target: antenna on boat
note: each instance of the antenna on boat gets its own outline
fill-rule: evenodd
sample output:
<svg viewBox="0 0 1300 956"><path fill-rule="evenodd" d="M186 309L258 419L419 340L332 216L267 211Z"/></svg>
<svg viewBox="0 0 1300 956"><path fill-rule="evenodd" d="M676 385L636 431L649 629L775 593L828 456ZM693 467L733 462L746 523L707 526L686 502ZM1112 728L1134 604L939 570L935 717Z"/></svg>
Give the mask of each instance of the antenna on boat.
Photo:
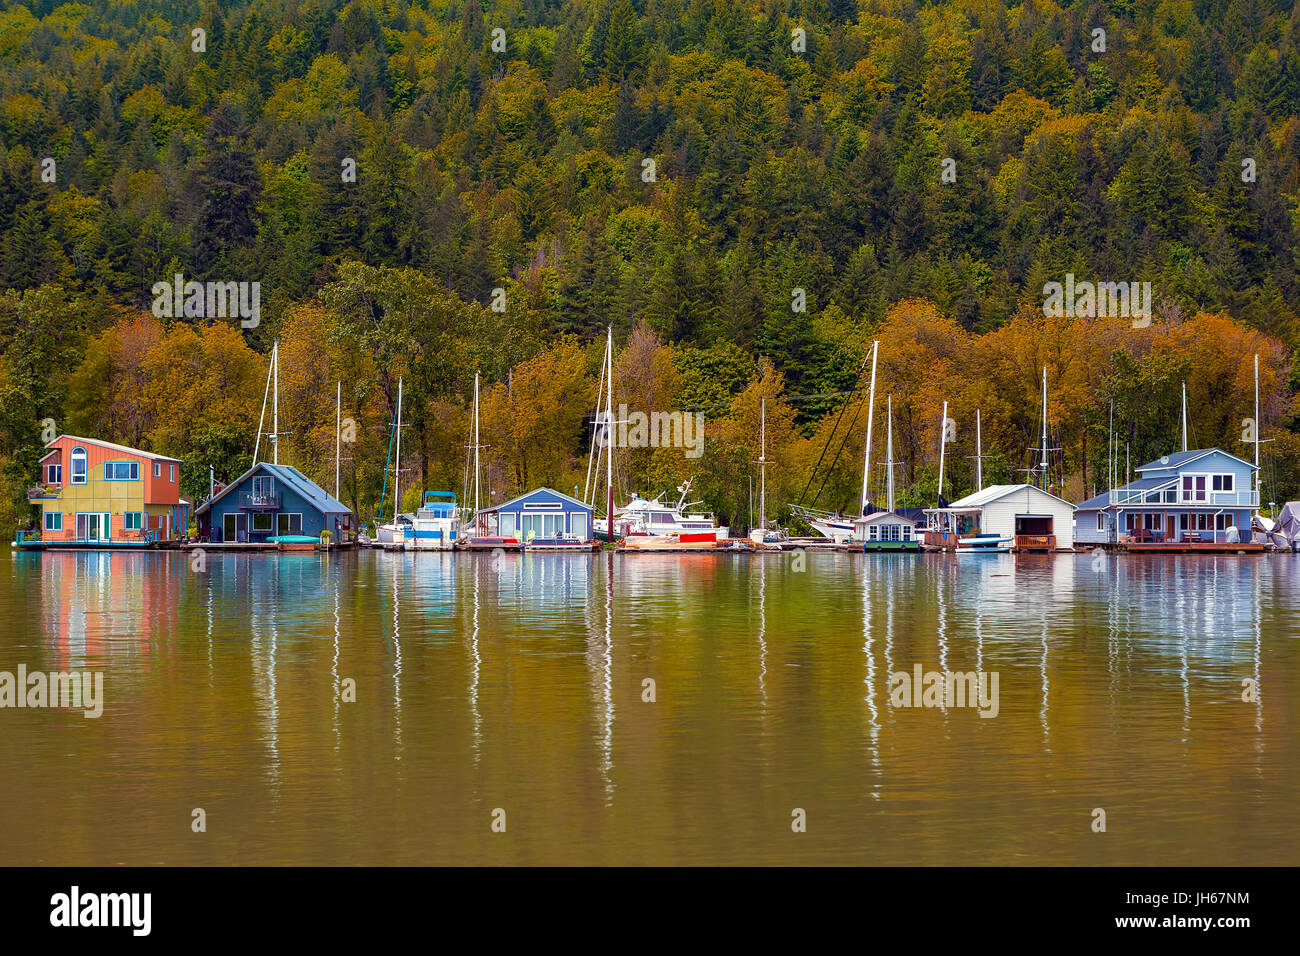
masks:
<svg viewBox="0 0 1300 956"><path fill-rule="evenodd" d="M1184 380L1182 384L1182 418L1181 441L1181 449L1184 453L1188 451L1188 425L1186 395L1186 384Z"/></svg>
<svg viewBox="0 0 1300 956"><path fill-rule="evenodd" d="M859 514L865 515L868 498L868 487L874 414L874 404L878 351L878 339L872 345L871 365L872 369L868 400L868 416L864 455L864 464L861 499Z"/></svg>

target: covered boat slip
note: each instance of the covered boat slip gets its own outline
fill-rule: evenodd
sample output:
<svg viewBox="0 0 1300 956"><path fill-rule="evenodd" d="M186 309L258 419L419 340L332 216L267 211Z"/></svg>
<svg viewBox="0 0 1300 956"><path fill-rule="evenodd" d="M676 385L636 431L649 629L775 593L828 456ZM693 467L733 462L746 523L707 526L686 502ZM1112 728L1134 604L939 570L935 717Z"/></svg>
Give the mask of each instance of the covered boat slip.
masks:
<svg viewBox="0 0 1300 956"><path fill-rule="evenodd" d="M1012 551L1021 552L1074 551L1073 530L1074 506L1055 495L1030 484L990 486L943 507L925 510L929 521L923 540L927 550L958 550L962 548L961 539L987 535L1010 539Z"/></svg>

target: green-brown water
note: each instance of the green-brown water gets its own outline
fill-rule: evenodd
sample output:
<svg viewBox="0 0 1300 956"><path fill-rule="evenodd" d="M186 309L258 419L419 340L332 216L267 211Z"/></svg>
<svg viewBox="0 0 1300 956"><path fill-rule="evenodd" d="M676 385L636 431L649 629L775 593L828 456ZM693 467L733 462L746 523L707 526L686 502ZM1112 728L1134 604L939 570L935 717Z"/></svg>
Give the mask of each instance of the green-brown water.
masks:
<svg viewBox="0 0 1300 956"><path fill-rule="evenodd" d="M470 555L361 553L337 555L211 556L201 572L183 554L11 554L0 558L0 671L103 670L105 705L99 720L61 709L0 709L0 864L511 863L1300 864L1294 801L1300 789L1300 653L1295 610L1300 564L1294 557L1111 557L1098 569L1091 554L1044 557L944 556ZM998 672L999 714L984 720L976 710L891 707L888 674L923 669ZM1258 702L1242 701L1243 678L1259 681ZM806 811L807 833L791 832L793 808ZM191 832L193 808L206 811L206 833ZM493 809L505 809L506 833L491 832ZM1094 807L1106 810L1106 833L1092 832ZM356 702L339 699L347 680L355 680ZM643 701L644 679L655 680L655 702Z"/></svg>

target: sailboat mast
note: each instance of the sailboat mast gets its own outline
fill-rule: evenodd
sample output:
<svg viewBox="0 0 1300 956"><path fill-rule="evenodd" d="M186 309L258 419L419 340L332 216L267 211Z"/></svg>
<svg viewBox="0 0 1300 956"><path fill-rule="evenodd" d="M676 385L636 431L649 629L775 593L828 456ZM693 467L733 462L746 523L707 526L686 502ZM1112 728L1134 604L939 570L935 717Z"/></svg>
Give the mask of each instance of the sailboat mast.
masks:
<svg viewBox="0 0 1300 956"><path fill-rule="evenodd" d="M336 390L336 450L335 459L336 463L335 488L335 492L334 496L337 501L340 490L340 464L341 442L341 380L338 380Z"/></svg>
<svg viewBox="0 0 1300 956"><path fill-rule="evenodd" d="M892 393L887 400L887 510L892 514L895 506L894 469L892 431Z"/></svg>
<svg viewBox="0 0 1300 956"><path fill-rule="evenodd" d="M948 418L947 413L948 403L946 400L943 405L941 424L941 448L938 485L938 497L942 498L944 476L946 433L946 427Z"/></svg>
<svg viewBox="0 0 1300 956"><path fill-rule="evenodd" d="M613 499L614 495L612 471L613 446L611 430L613 425L612 386L612 323L607 330L606 373L607 388L606 393L606 429L607 477L607 518L608 540L612 545L615 536L614 525L614 508Z"/></svg>
<svg viewBox="0 0 1300 956"><path fill-rule="evenodd" d="M976 491L982 490L983 486L982 475L982 433L981 410L977 409L977 428L976 483Z"/></svg>
<svg viewBox="0 0 1300 956"><path fill-rule="evenodd" d="M263 435L263 431L266 409L269 397L274 369L274 351L272 361L268 369L268 374L264 394L263 404L259 416L259 422L255 444L255 449L253 459L253 464L256 465L258 461L258 454L260 450L260 439Z"/></svg>
<svg viewBox="0 0 1300 956"><path fill-rule="evenodd" d="M1261 426L1259 404L1259 357L1257 353L1254 357L1254 451L1255 486L1257 500L1255 507L1258 512L1262 503L1262 488L1259 451Z"/></svg>
<svg viewBox="0 0 1300 956"><path fill-rule="evenodd" d="M864 463L861 498L859 513L865 516L869 493L868 489L874 413L874 402L878 353L878 341L873 341L872 354L872 369L868 401L868 416L864 455Z"/></svg>
<svg viewBox="0 0 1300 956"><path fill-rule="evenodd" d="M1185 380L1182 384L1182 419L1181 450L1184 452L1188 451L1188 427L1187 414L1186 391Z"/></svg>
<svg viewBox="0 0 1300 956"><path fill-rule="evenodd" d="M272 359L274 380L273 413L273 432L272 436L273 450L273 463L278 465L278 443L279 439L278 422L278 339L273 345L273 355Z"/></svg>
<svg viewBox="0 0 1300 956"><path fill-rule="evenodd" d="M1040 466L1043 478L1043 490L1046 491L1048 486L1048 457L1047 434L1048 423L1047 400L1047 369L1044 365L1042 372L1042 421Z"/></svg>
<svg viewBox="0 0 1300 956"><path fill-rule="evenodd" d="M474 409L474 527L478 528L478 517L480 506L480 457L479 420L480 400L479 396L480 378L479 372L476 371L475 382Z"/></svg>
<svg viewBox="0 0 1300 956"><path fill-rule="evenodd" d="M397 525L400 502L400 460L402 399L403 381L399 376L399 382L397 414L396 457L394 480L395 489L394 496L394 525Z"/></svg>
<svg viewBox="0 0 1300 956"><path fill-rule="evenodd" d="M766 526L765 497L765 468L766 464L765 451L766 420L765 415L766 399L764 395L761 400L761 434L760 457L760 528L764 530Z"/></svg>

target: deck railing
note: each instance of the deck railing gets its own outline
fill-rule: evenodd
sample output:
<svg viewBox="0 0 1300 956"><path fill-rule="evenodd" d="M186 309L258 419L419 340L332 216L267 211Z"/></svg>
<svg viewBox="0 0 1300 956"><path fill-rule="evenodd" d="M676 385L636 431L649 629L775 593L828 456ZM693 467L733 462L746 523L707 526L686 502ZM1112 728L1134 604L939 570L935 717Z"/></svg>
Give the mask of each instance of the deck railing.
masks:
<svg viewBox="0 0 1300 956"><path fill-rule="evenodd" d="M1149 506L1156 508L1163 505L1202 507L1240 507L1259 508L1258 492L1253 490L1188 492L1185 497L1180 488L1170 488L1157 491L1133 491L1113 490L1108 493L1108 505Z"/></svg>
<svg viewBox="0 0 1300 956"><path fill-rule="evenodd" d="M1056 538L1055 534L1039 535L1026 535L1016 534L1014 538L1014 545L1017 550L1056 550Z"/></svg>
<svg viewBox="0 0 1300 956"><path fill-rule="evenodd" d="M267 509L278 510L280 506L280 493L241 493L240 498L240 507L248 509Z"/></svg>

